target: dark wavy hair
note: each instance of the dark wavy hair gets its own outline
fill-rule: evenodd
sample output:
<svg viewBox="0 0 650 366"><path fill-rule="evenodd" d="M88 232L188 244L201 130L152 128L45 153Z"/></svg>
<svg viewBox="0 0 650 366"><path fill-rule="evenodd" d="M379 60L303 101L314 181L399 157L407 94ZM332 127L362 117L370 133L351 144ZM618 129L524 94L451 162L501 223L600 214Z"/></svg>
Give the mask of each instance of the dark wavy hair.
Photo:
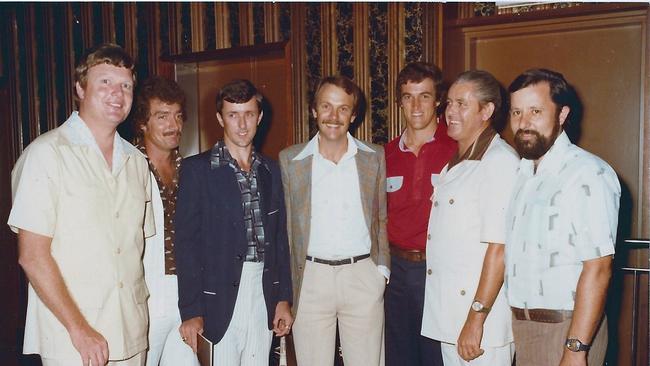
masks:
<svg viewBox="0 0 650 366"><path fill-rule="evenodd" d="M251 81L244 79L235 79L223 86L219 91L216 97L216 112L220 114L223 107L223 102L225 101L239 104L249 102L253 97L256 100L259 111L261 112L263 108L263 97Z"/></svg>
<svg viewBox="0 0 650 366"><path fill-rule="evenodd" d="M184 120L186 116L185 110L186 98L185 94L178 84L174 81L158 76L153 76L144 81L138 89L131 117L134 137L136 143L140 142L143 136L142 126L145 126L151 115L150 106L150 102L155 99L167 104L179 104L181 108L181 112Z"/></svg>

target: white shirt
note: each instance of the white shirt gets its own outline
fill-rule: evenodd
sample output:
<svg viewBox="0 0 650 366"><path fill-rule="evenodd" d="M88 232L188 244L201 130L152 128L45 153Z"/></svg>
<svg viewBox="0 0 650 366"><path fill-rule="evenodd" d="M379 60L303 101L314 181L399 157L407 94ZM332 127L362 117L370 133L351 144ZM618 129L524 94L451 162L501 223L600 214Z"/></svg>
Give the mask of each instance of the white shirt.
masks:
<svg viewBox="0 0 650 366"><path fill-rule="evenodd" d="M430 214L426 249L427 267L424 308L421 335L447 343L455 344L465 322L478 287L484 259L488 243L505 243L505 214L515 181L518 156L510 146L496 134L481 160L464 160L448 170L448 164L442 171L434 193L432 209ZM503 290L501 289L484 324L482 346L500 347L512 342L511 315Z"/></svg>
<svg viewBox="0 0 650 366"><path fill-rule="evenodd" d="M371 243L370 235L364 217L359 184L359 180L355 157L359 148L370 149L362 145L358 145L348 132L348 143L347 150L337 164L321 156L319 149L319 133L311 140L300 155L304 153L312 154L312 168L311 191L312 192L310 233L308 249L308 255L319 258L328 259L339 259L352 257L370 253Z"/></svg>
<svg viewBox="0 0 650 366"><path fill-rule="evenodd" d="M614 254L621 189L616 174L608 164L596 156L572 144L563 132L541 160L535 173L533 161L521 159L514 196L508 211L506 258L506 286L508 299L511 306L531 309L535 308L573 310L577 284L584 261Z"/></svg>
<svg viewBox="0 0 650 366"><path fill-rule="evenodd" d="M25 230L52 238L51 253L58 266L69 293L90 325L104 336L109 344L109 360L128 358L147 348L147 311L146 300L148 293L143 277L142 260L144 237L155 233L154 222L151 212L151 198L149 168L144 156L116 133L113 156L113 170L109 170L106 162L88 128L75 111L63 125L38 137L23 152L12 172L13 204L8 223L13 231ZM41 300L30 284L28 295L27 317L23 353L38 353L47 358L67 359L79 356L64 327Z"/></svg>

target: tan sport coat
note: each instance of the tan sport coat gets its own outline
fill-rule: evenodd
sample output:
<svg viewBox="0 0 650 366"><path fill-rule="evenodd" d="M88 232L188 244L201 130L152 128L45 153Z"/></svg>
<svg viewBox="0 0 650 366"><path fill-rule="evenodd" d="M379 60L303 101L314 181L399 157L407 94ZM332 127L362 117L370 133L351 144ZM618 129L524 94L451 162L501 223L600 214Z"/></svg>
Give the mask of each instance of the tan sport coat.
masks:
<svg viewBox="0 0 650 366"><path fill-rule="evenodd" d="M300 159L295 159L308 144L297 144L289 147L280 152L279 156L287 213L287 221L291 260L291 267L293 278L293 289L294 301L292 306L294 313L297 312L310 232L312 154ZM358 150L355 156L359 178L359 184L365 221L369 230L371 241L371 257L376 265L383 265L390 269L390 259L386 227L387 216L386 201L386 174L383 147L354 139L358 146L366 147Z"/></svg>

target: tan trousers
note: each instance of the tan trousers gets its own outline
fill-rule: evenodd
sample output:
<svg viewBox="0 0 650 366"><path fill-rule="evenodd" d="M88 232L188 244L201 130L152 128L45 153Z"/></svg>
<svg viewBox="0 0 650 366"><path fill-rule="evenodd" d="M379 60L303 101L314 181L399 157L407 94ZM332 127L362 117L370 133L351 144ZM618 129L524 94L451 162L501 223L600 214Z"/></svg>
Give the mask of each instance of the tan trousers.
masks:
<svg viewBox="0 0 650 366"><path fill-rule="evenodd" d="M563 353L565 349L564 345L571 322L571 318L561 323L545 323L523 320L518 320L513 317L512 325L515 343L517 365L534 366L554 366L559 365ZM588 366L603 366L607 345L608 334L607 329L607 320L605 316L592 342L591 348L588 352Z"/></svg>
<svg viewBox="0 0 650 366"><path fill-rule="evenodd" d="M145 358L146 352L143 351L130 358L125 360L115 361L109 361L106 366L144 366L145 362ZM76 360L54 359L42 358L42 362L43 366L79 366L83 365L80 358Z"/></svg>
<svg viewBox="0 0 650 366"><path fill-rule="evenodd" d="M343 359L346 366L379 366L384 364L383 349L384 312L383 297L385 286L385 279L379 272L371 259L365 259L354 264L334 266L307 261L305 266L299 304L293 329L295 347L298 366L332 366L334 359L335 337L336 327L338 322Z"/></svg>

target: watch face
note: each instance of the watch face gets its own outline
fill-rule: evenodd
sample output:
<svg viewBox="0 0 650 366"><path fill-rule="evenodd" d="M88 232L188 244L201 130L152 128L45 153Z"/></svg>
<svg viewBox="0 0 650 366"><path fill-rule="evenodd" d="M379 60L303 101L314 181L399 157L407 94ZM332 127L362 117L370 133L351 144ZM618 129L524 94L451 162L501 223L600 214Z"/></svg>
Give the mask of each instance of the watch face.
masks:
<svg viewBox="0 0 650 366"><path fill-rule="evenodd" d="M482 310L483 309L483 305L479 302L478 301L474 301L471 306L473 310L478 312Z"/></svg>

